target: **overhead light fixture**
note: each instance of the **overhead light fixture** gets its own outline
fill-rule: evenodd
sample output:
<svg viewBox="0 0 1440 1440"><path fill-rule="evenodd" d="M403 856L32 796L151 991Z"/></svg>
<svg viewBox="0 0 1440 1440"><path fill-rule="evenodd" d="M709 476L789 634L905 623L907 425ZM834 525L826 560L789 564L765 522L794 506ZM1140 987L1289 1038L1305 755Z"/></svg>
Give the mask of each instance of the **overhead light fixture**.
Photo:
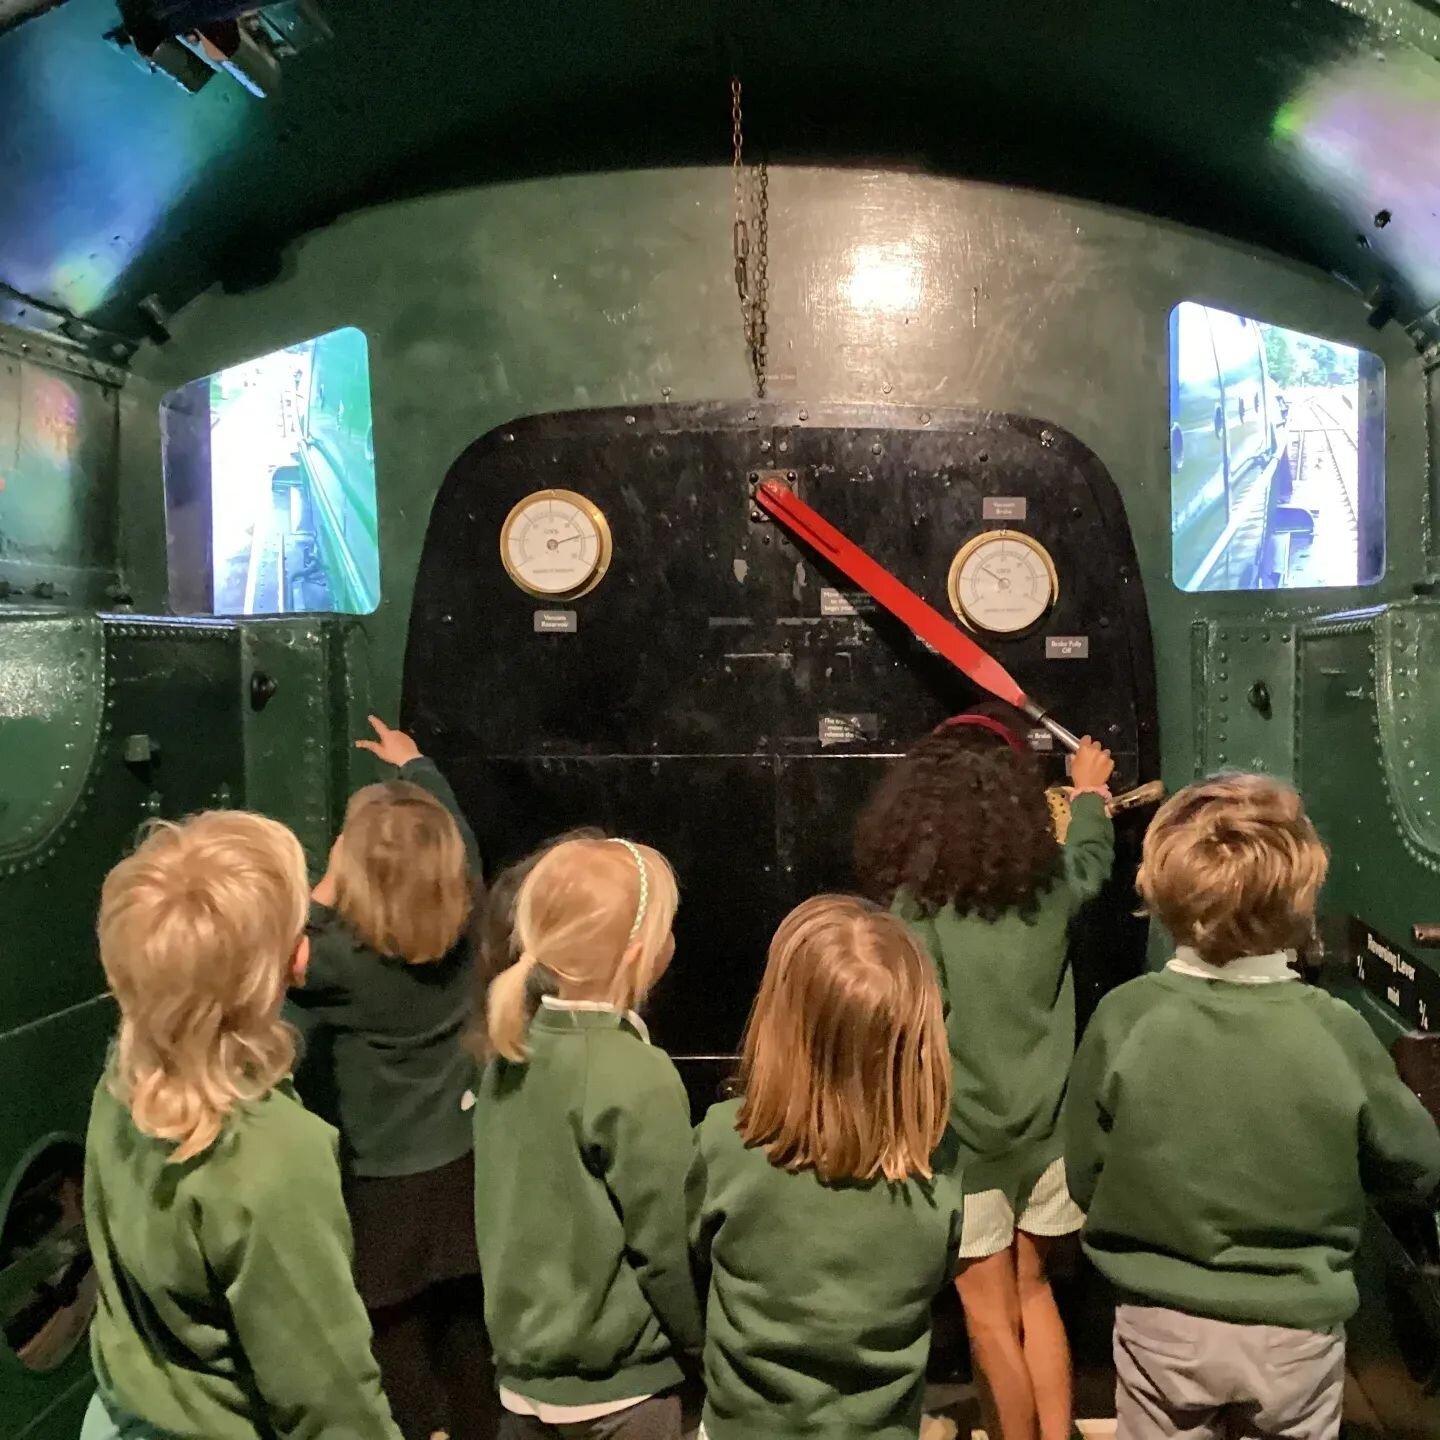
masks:
<svg viewBox="0 0 1440 1440"><path fill-rule="evenodd" d="M281 3L258 6L249 0L120 0L120 25L105 38L149 71L166 74L189 93L197 93L219 73L227 73L256 97L265 98L278 89L282 63L315 44L332 38L332 32L314 0L285 0Z"/></svg>

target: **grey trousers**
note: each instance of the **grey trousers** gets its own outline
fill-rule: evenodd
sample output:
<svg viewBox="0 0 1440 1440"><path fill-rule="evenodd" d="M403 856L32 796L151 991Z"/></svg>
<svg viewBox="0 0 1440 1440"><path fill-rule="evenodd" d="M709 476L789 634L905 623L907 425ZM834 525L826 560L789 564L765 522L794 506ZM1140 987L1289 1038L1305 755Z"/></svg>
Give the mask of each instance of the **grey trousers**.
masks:
<svg viewBox="0 0 1440 1440"><path fill-rule="evenodd" d="M1342 1415L1345 1345L1343 1329L1321 1332L1216 1321L1164 1308L1121 1305L1116 1312L1114 1356L1117 1379L1117 1440L1338 1440Z"/></svg>
<svg viewBox="0 0 1440 1440"><path fill-rule="evenodd" d="M534 1418L506 1412L501 1423L500 1440L680 1440L682 1412L679 1394L666 1394L650 1398L613 1414L590 1421L552 1425Z"/></svg>

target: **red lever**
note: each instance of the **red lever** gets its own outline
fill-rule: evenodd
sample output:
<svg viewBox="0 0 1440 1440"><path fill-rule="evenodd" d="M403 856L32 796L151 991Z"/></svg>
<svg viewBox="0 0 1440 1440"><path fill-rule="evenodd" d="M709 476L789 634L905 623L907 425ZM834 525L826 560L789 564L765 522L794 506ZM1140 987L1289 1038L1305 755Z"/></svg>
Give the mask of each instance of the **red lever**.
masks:
<svg viewBox="0 0 1440 1440"><path fill-rule="evenodd" d="M1078 738L1045 714L1044 709L1029 697L1000 663L785 486L768 478L755 488L756 503L791 532L819 552L891 614L981 688L1025 713L1072 750L1078 748Z"/></svg>

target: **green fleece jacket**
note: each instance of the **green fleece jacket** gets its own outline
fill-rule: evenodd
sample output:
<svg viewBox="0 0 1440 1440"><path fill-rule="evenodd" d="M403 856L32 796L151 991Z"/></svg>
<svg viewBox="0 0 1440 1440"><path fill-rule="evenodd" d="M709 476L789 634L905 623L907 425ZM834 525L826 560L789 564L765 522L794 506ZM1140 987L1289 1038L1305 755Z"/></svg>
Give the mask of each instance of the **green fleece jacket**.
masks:
<svg viewBox="0 0 1440 1440"><path fill-rule="evenodd" d="M1104 999L1087 1029L1072 1074L1065 1124L1065 1150L1071 1193L1088 1214L1083 1244L1096 1265L1128 1298L1212 1318L1317 1330L1344 1322L1358 1306L1352 1269L1368 1194L1425 1197L1440 1183L1440 1133L1361 1016L1344 1002L1298 980L1251 983L1200 978L1169 969L1126 983Z"/></svg>
<svg viewBox="0 0 1440 1440"><path fill-rule="evenodd" d="M1083 794L1074 798L1060 878L1039 893L1031 907L989 919L948 906L928 913L902 895L894 906L927 946L940 978L953 1067L950 1127L937 1162L962 1177L966 1194L1001 1189L1018 1214L1036 1180L1060 1154L1059 1115L1075 1044L1074 979L1068 960L1068 927L1079 906L1099 893L1110 876L1114 853L1114 829L1099 795Z"/></svg>
<svg viewBox="0 0 1440 1440"><path fill-rule="evenodd" d="M535 1402L578 1406L650 1395L680 1382L679 1353L700 1348L701 1322L686 1240L685 1185L692 1154L688 1104L678 1073L666 1053L650 1045L631 1020L611 1010L567 1007L548 1000L531 1023L526 1062L494 1060L481 1078L474 1114L476 1166L476 1224L488 1327L500 1385Z"/></svg>
<svg viewBox="0 0 1440 1440"><path fill-rule="evenodd" d="M291 991L290 999L306 1042L306 1056L296 1081L308 1104L338 1125L347 1170L361 1176L403 1176L434 1170L464 1156L472 1146L471 1123L463 1105L475 1078L475 1064L461 1042L473 1009L474 959L468 932L441 960L417 966L376 952L360 942L335 910L312 904L309 926L310 960L303 987ZM427 790L450 810L465 843L472 876L479 878L480 862L475 838L447 782L431 760L422 756L401 768L398 778Z"/></svg>
<svg viewBox="0 0 1440 1440"><path fill-rule="evenodd" d="M811 1436L834 1440L898 1440L918 1434L931 1332L931 1303L956 1269L963 1207L961 1190L945 1175L931 1181L823 1183L812 1171L791 1172L773 1165L762 1149L746 1147L736 1129L740 1100L713 1106L696 1131L697 1151L688 1189L692 1241L699 1266L710 1273L704 1364L707 1394L703 1421L710 1440L778 1440Z"/></svg>
<svg viewBox="0 0 1440 1440"><path fill-rule="evenodd" d="M98 1307L91 1329L92 1356L99 1391L127 1434L161 1434L191 1440L399 1440L371 1353L369 1320L352 1281L349 1225L343 1203L334 1132L282 1087L234 1109L215 1144L187 1163L171 1164L172 1145L142 1135L103 1080L95 1093L87 1137L84 1211L99 1286Z"/></svg>

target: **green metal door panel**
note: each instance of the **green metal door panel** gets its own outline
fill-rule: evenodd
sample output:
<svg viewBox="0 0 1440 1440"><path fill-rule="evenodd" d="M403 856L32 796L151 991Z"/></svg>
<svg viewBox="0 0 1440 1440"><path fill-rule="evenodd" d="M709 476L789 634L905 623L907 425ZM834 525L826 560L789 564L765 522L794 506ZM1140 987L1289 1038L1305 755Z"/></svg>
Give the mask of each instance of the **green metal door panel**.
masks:
<svg viewBox="0 0 1440 1440"><path fill-rule="evenodd" d="M1298 637L1297 778L1310 812L1331 851L1332 863L1323 906L1330 916L1356 915L1384 935L1405 944L1413 925L1440 917L1440 827L1436 827L1434 785L1436 668L1422 681L1417 668L1440 642L1440 607L1424 602L1326 618L1302 627ZM1428 696L1428 715L1420 695Z"/></svg>
<svg viewBox="0 0 1440 1440"><path fill-rule="evenodd" d="M285 821L299 836L315 875L321 872L343 816L355 752L353 739L368 732L363 713L367 705L363 631L354 623L314 619L252 623L243 628L242 704L247 806ZM272 683L273 693L256 707Z"/></svg>
<svg viewBox="0 0 1440 1440"><path fill-rule="evenodd" d="M94 761L103 722L105 644L102 624L95 616L0 616L0 751L5 757L5 784L0 799L0 862L28 858L51 841L72 813L85 788Z"/></svg>
<svg viewBox="0 0 1440 1440"><path fill-rule="evenodd" d="M1224 623L1197 621L1191 626L1191 680L1195 703L1193 738L1195 778L1223 768L1241 768L1289 778L1294 769L1294 646L1290 619L1273 613Z"/></svg>
<svg viewBox="0 0 1440 1440"><path fill-rule="evenodd" d="M232 627L125 618L105 621L103 721L80 789L67 809L48 816L46 829L25 848L14 848L0 860L0 908L7 920L0 942L0 1014L7 1029L22 1026L98 994L103 988L93 944L95 910L102 876L133 841L138 825L153 815L177 816L218 804L235 804L244 791L239 706L239 639ZM61 777L61 799L76 789L80 759L73 774ZM83 627L72 635L78 648L91 633ZM32 748L20 758L34 764L39 752Z"/></svg>
<svg viewBox="0 0 1440 1440"><path fill-rule="evenodd" d="M233 625L118 616L106 624L110 649L106 724L109 794L96 796L96 806L108 813L125 812L132 827L153 815L180 817L201 809L240 804L244 788L242 736L239 707L240 633ZM142 736L150 741L150 759L140 758Z"/></svg>
<svg viewBox="0 0 1440 1440"><path fill-rule="evenodd" d="M0 1111L0 1206L4 1205L27 1162L56 1138L83 1142L92 1092L100 1075L115 1020L114 1006L108 997L101 997L0 1037L0 1091L7 1099ZM25 1368L7 1344L0 1340L0 1423L6 1436L27 1440L72 1440L78 1432L78 1419L90 1391L88 1348L82 1340L56 1368L42 1373ZM8 1255L4 1274L24 1262L24 1251Z"/></svg>

